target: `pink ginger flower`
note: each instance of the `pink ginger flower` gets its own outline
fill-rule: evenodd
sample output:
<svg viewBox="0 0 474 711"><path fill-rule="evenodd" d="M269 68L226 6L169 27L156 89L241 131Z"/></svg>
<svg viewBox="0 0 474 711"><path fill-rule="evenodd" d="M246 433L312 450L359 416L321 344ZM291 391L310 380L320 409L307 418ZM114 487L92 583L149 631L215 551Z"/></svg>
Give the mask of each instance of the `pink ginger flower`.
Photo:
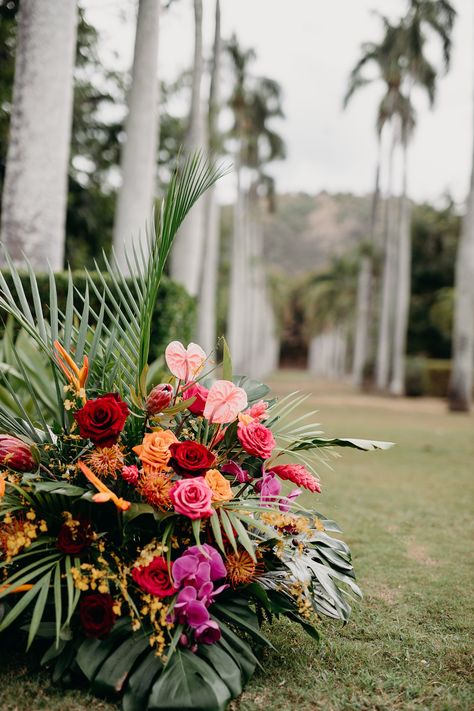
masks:
<svg viewBox="0 0 474 711"><path fill-rule="evenodd" d="M305 488L312 492L321 493L321 488L318 479L311 474L303 465L297 464L286 464L274 466L268 471L274 473L280 477L280 479L291 481L293 483L297 486Z"/></svg>
<svg viewBox="0 0 474 711"><path fill-rule="evenodd" d="M138 482L139 476L139 471L137 465L133 465L129 466L123 466L121 474L124 481L131 485L135 486Z"/></svg>

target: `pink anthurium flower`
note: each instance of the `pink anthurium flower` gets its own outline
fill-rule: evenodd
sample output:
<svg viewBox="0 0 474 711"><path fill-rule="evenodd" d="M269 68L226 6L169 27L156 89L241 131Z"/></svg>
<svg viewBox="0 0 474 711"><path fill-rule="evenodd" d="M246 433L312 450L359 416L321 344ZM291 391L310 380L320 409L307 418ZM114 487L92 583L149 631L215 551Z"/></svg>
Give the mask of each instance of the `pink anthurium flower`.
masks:
<svg viewBox="0 0 474 711"><path fill-rule="evenodd" d="M174 341L167 345L165 352L165 358L168 368L175 377L186 382L192 381L202 368L206 358L206 354L200 346L194 343L190 343L186 349L180 341Z"/></svg>
<svg viewBox="0 0 474 711"><path fill-rule="evenodd" d="M208 394L204 411L204 417L212 423L225 424L229 423L235 420L238 414L247 406L248 402L246 391L227 380L217 380L211 387Z"/></svg>

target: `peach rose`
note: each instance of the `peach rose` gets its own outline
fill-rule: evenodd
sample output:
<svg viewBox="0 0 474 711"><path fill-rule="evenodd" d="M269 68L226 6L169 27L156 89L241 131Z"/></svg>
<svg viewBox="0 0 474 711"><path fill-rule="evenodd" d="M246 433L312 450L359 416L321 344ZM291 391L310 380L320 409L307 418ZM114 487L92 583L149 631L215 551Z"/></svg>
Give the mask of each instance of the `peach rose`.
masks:
<svg viewBox="0 0 474 711"><path fill-rule="evenodd" d="M166 469L171 455L169 448L171 444L179 442L172 431L168 430L159 430L154 432L146 434L141 445L133 447L133 451L138 455L142 463L143 469L146 474L159 472Z"/></svg>
<svg viewBox="0 0 474 711"><path fill-rule="evenodd" d="M233 493L231 489L230 482L216 469L211 469L206 472L204 479L212 491L212 501L230 501L233 497Z"/></svg>

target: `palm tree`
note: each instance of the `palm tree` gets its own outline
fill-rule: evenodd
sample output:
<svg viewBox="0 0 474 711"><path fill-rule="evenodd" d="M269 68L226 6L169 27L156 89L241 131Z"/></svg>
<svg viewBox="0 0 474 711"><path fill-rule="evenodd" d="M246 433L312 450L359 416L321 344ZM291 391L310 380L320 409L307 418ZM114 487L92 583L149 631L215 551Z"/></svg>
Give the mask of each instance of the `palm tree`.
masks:
<svg viewBox="0 0 474 711"><path fill-rule="evenodd" d="M402 21L398 29L398 39L400 56L405 65L404 69L407 97L410 98L412 88L417 85L427 92L431 108L434 104L436 83L436 70L425 56L426 30L431 31L441 40L442 44L445 70L449 69L451 50L451 34L456 13L451 4L445 0L410 0L410 7L407 15ZM407 193L407 170L408 146L413 127L405 124L401 138L403 161L403 175L398 242L397 292L395 306L394 341L390 392L395 395L403 395L405 387L405 357L411 287L411 260L410 209Z"/></svg>
<svg viewBox="0 0 474 711"><path fill-rule="evenodd" d="M171 274L175 280L184 285L192 296L197 296L199 288L203 255L204 235L204 201L200 201L192 209L181 229L176 239L171 257ZM203 73L202 0L194 0L195 35L190 112L188 120L188 125L184 148L185 154L189 155L204 148L205 144L204 125L201 102L201 89Z"/></svg>
<svg viewBox="0 0 474 711"><path fill-rule="evenodd" d="M247 75L247 66L254 56L252 52L242 52L234 36L228 47L235 75L235 84L231 102L234 113L234 127L233 134L237 143L237 197L234 218L228 328L229 343L234 354L236 348L238 369L252 372L256 376L264 374L275 362L276 354L275 325L263 263L263 231L261 221L260 193L265 190L270 199L273 192L273 182L265 173L265 166L270 162L284 157L284 145L282 139L271 127L271 120L282 115L281 90L277 82L265 77L253 79ZM244 169L247 185L243 186L242 173Z"/></svg>
<svg viewBox="0 0 474 711"><path fill-rule="evenodd" d="M453 342L453 358L452 371L449 388L449 406L452 411L470 411L473 393L474 343L474 151L473 149L471 179L466 214L464 218L461 236L458 249L455 278L455 300Z"/></svg>
<svg viewBox="0 0 474 711"><path fill-rule="evenodd" d="M121 159L122 185L118 195L113 238L115 257L118 267L125 273L129 273L128 261L132 256L132 246L135 237L139 237L142 249L147 250L146 231L150 223L156 190L156 171L158 134L159 86L157 73L158 65L158 53L159 23L161 0L139 0L131 87L128 101L129 107L125 130L126 136Z"/></svg>
<svg viewBox="0 0 474 711"><path fill-rule="evenodd" d="M351 324L353 320L358 278L359 256L356 251L344 255L333 257L327 269L316 275L312 275L303 282L299 290L300 294L301 310L304 315L305 329L309 339L308 367L311 372L322 377L339 378L345 376L347 369L348 342L351 337Z"/></svg>
<svg viewBox="0 0 474 711"><path fill-rule="evenodd" d="M55 271L63 268L64 256L68 164L72 117L73 91L73 79L77 26L77 11L76 0L50 0L46 3L39 3L34 0L21 0L18 21L18 37L8 153L2 203L1 239L15 261L21 262L25 253L36 270L46 270L49 264Z"/></svg>
<svg viewBox="0 0 474 711"><path fill-rule="evenodd" d="M400 94L400 75L399 58L395 50L397 43L397 29L384 16L380 16L384 26L384 36L380 43L371 42L362 44L362 54L350 74L347 92L344 99L344 108L360 89L375 81L382 82L385 87L385 92L378 107L376 123L377 153L375 180L368 230L367 247L361 251L358 279L356 318L352 375L353 382L357 387L361 386L364 371L370 352L369 332L370 324L373 275L373 254L375 246L375 237L380 198L380 179L383 137L387 126L391 129L392 136L388 160L388 192L385 225L384 266L379 334L377 352L377 381L379 387L385 388L388 380L389 346L389 333L395 265L395 257L393 237L390 231L392 220L387 219L392 216L393 153L396 140L397 122L403 97ZM375 67L375 76L365 74L367 66Z"/></svg>
<svg viewBox="0 0 474 711"><path fill-rule="evenodd" d="M203 252L203 261L198 303L197 339L206 352L211 352L216 344L216 300L219 254L220 212L214 185L209 190L205 197L204 233L205 241ZM215 26L211 75L209 94L208 125L208 146L210 155L216 155L220 149L220 140L217 123L219 111L219 87L221 56L221 27L220 0L216 0L215 9Z"/></svg>

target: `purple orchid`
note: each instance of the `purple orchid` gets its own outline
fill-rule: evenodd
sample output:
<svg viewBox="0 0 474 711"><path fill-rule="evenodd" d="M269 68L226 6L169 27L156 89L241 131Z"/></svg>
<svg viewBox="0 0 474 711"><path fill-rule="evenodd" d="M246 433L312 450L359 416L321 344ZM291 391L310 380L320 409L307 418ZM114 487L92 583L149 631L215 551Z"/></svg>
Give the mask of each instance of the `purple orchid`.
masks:
<svg viewBox="0 0 474 711"><path fill-rule="evenodd" d="M281 483L273 472L268 472L256 483L255 488L260 494L260 503L264 506L275 502L281 491Z"/></svg>
<svg viewBox="0 0 474 711"><path fill-rule="evenodd" d="M209 620L195 630L195 638L198 643L205 644L212 644L218 641L221 637L221 631L217 622Z"/></svg>
<svg viewBox="0 0 474 711"><path fill-rule="evenodd" d="M280 498L279 505L280 511L284 512L288 512L290 507L290 503L294 501L302 492L302 490L298 488L295 488L285 497Z"/></svg>
<svg viewBox="0 0 474 711"><path fill-rule="evenodd" d="M230 474L234 476L239 483L243 483L250 482L251 478L248 473L248 471L243 469L236 461L231 460L228 463L221 467L221 472Z"/></svg>

